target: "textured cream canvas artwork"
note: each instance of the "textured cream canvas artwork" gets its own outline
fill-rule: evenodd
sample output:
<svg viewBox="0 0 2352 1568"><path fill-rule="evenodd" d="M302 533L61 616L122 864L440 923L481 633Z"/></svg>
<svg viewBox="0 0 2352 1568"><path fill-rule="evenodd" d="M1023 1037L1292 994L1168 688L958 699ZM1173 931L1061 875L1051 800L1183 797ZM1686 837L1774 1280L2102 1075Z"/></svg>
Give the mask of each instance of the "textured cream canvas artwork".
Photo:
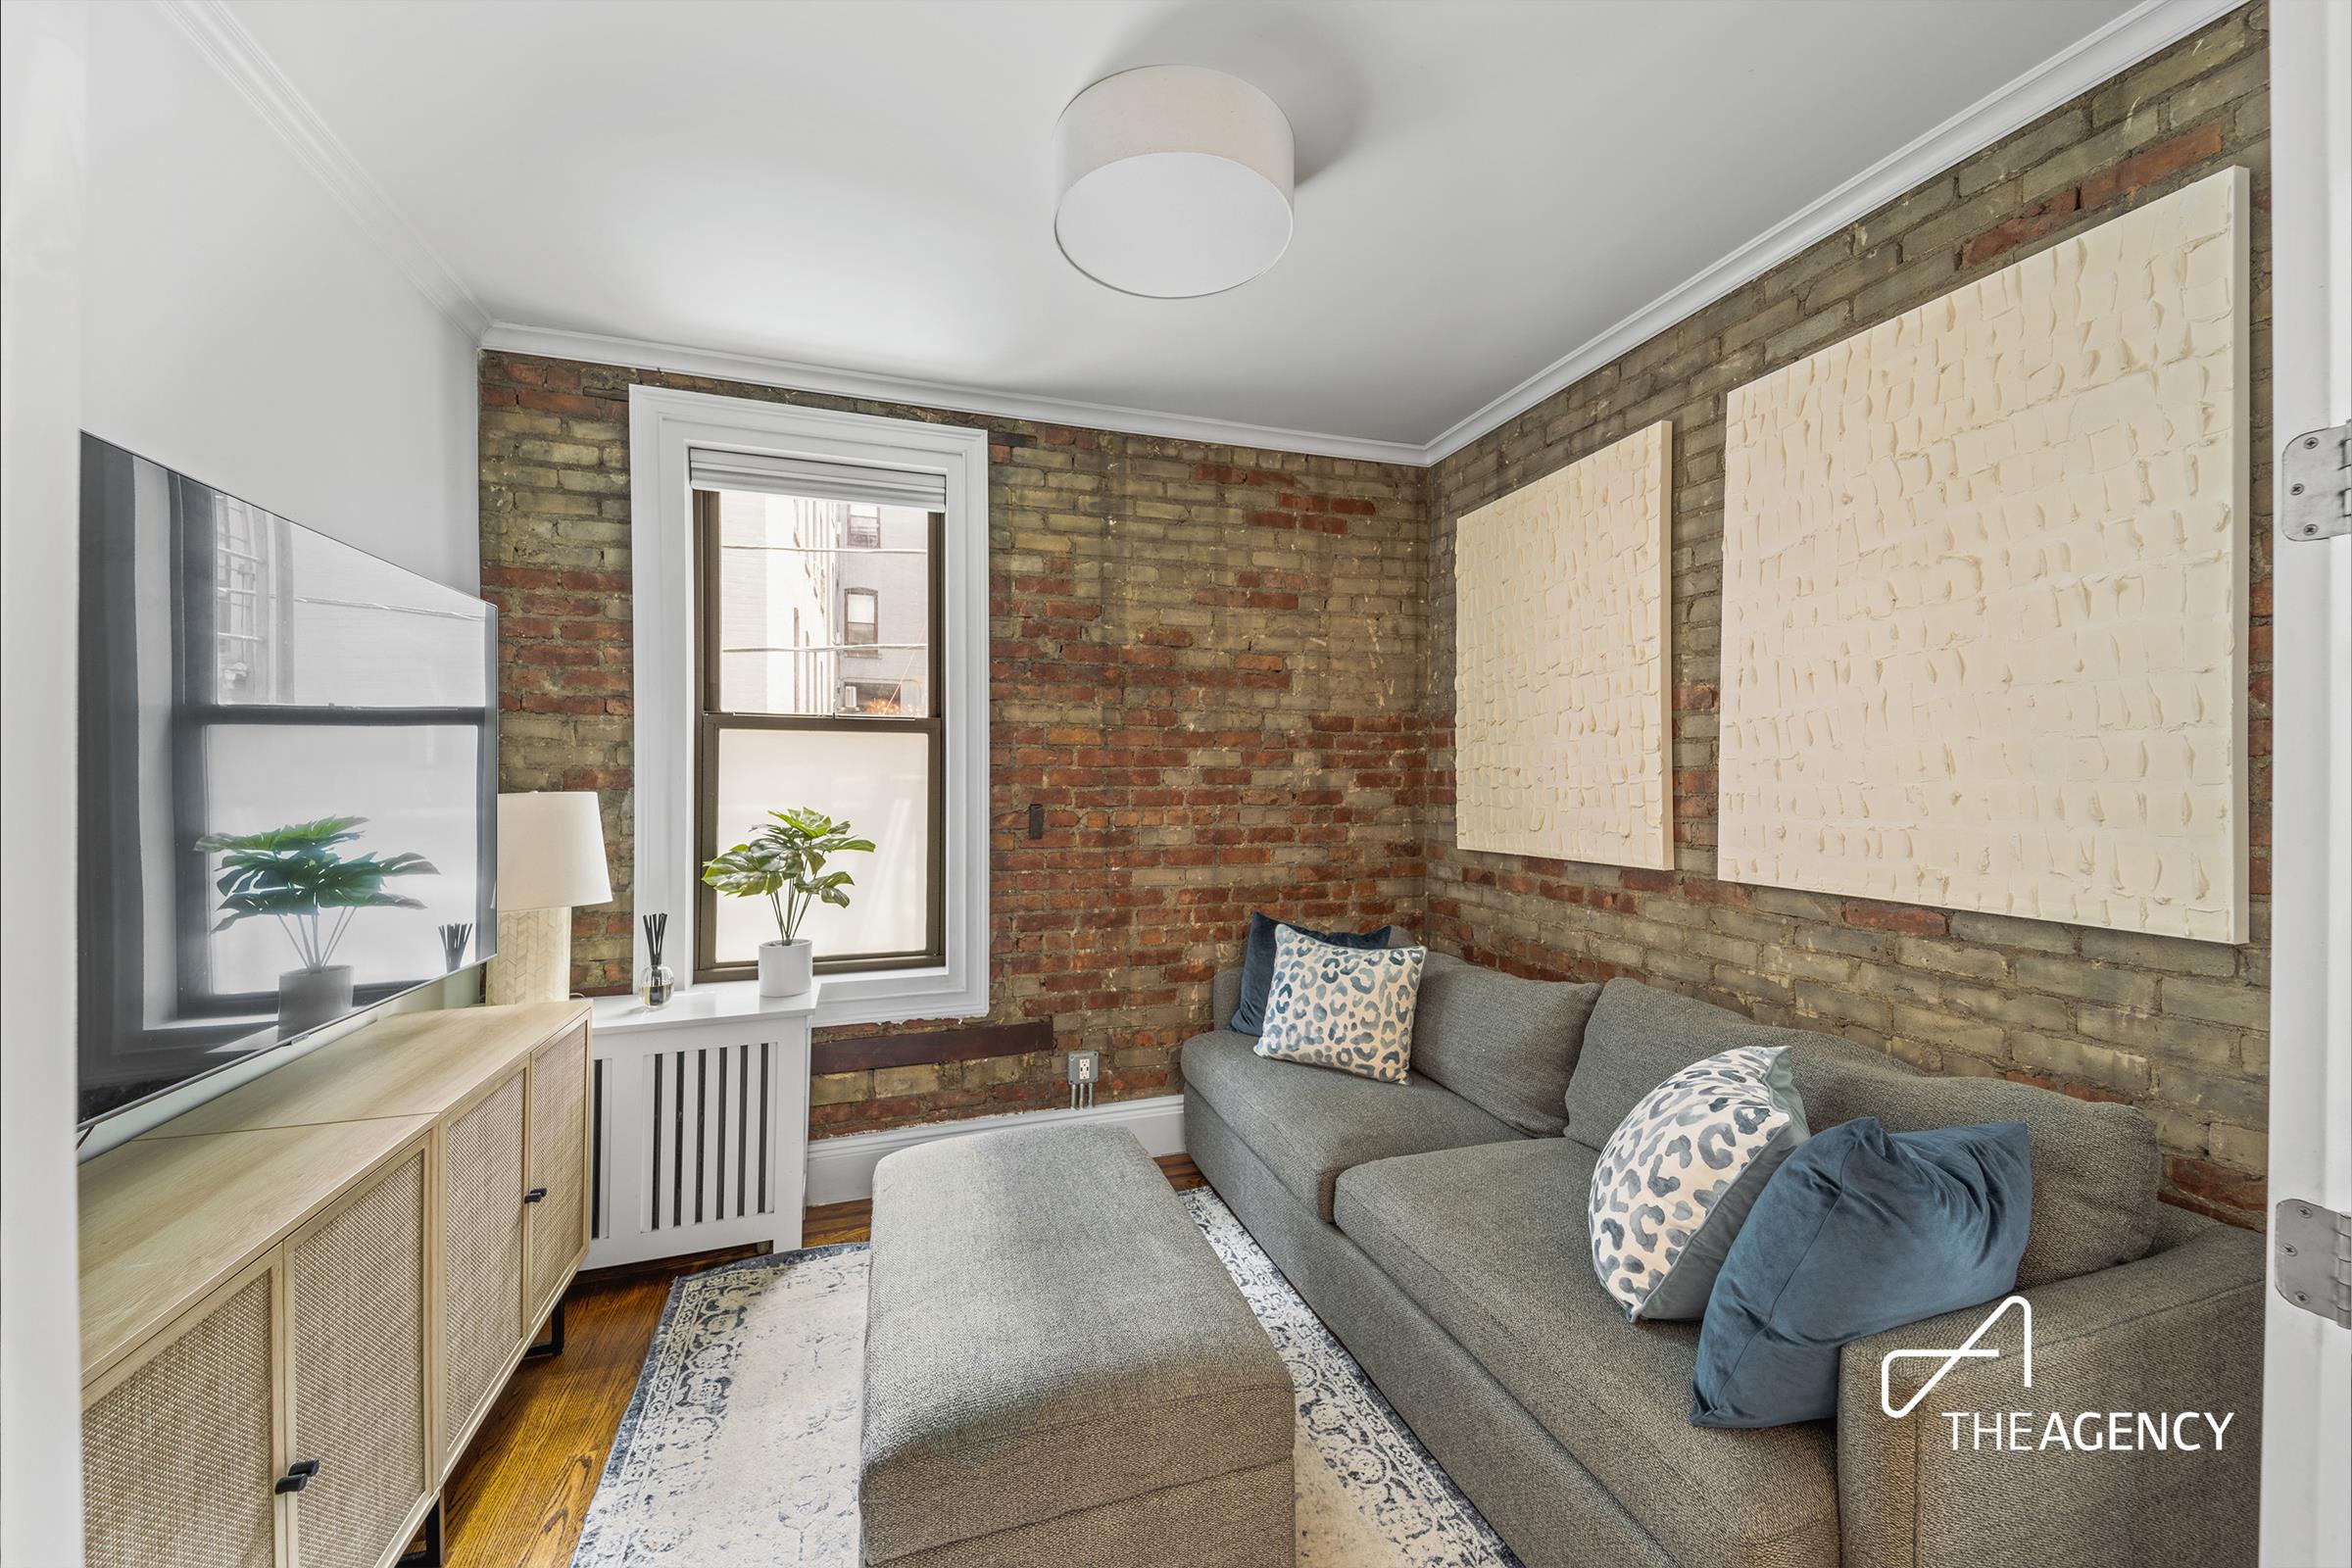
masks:
<svg viewBox="0 0 2352 1568"><path fill-rule="evenodd" d="M1731 880L2223 942L2246 939L2247 178L2231 169L1740 388L1728 400L1720 774L1720 874Z"/></svg>
<svg viewBox="0 0 2352 1568"><path fill-rule="evenodd" d="M1460 848L1642 867L1671 866L1669 797L1668 498L1671 426L1663 420L1461 517L1455 537L1456 834Z"/></svg>

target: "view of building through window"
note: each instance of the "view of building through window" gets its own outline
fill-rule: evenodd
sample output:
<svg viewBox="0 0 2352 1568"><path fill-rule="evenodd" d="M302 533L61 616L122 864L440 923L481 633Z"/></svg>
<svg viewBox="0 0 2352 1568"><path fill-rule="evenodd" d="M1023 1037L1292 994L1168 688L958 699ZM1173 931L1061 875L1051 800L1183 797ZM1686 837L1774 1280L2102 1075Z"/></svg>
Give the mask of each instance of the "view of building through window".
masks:
<svg viewBox="0 0 2352 1568"><path fill-rule="evenodd" d="M696 495L702 716L697 745L697 838L702 858L743 839L770 808L799 805L850 819L878 849L850 866L858 888L850 909L819 907L805 930L828 968L938 957L942 845L936 827L944 729L934 699L936 514L913 507L872 506L752 491L705 490ZM705 890L696 945L696 972L706 978L748 972L760 941L775 936L769 911L756 901L718 899Z"/></svg>

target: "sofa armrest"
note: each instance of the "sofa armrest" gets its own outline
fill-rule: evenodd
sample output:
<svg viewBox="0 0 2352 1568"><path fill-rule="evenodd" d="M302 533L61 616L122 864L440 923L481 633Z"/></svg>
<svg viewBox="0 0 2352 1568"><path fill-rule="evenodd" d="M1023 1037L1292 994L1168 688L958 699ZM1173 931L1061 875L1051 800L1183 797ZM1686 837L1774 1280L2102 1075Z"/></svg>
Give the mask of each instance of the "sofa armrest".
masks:
<svg viewBox="0 0 2352 1568"><path fill-rule="evenodd" d="M1851 1343L1841 1350L1837 1460L1843 1562L1926 1568L1967 1564L2253 1563L2257 1540L2265 1266L2261 1236L2179 1214L2163 1225L2178 1243L2145 1258L2023 1292L2032 1308L2032 1388L2022 1387L2023 1316L2012 1306L1978 1344L2000 1350L1998 1359L1961 1358L1903 1420L1888 1419L1882 1406L1881 1360L1890 1349L1960 1348L1992 1308L1969 1308ZM1944 1363L1940 1357L1897 1360L1890 1372L1889 1400L1901 1410ZM2197 1450L2156 1446L2137 1416L2163 1417L2169 1444L2180 1414ZM2069 1446L2042 1446L2053 1413L2063 1418ZM2126 1412L2123 1442L2110 1446L2110 1412ZM2227 1422L2219 1445L2202 1413ZM2001 1414L2001 1438L1990 1435L1993 1414Z"/></svg>

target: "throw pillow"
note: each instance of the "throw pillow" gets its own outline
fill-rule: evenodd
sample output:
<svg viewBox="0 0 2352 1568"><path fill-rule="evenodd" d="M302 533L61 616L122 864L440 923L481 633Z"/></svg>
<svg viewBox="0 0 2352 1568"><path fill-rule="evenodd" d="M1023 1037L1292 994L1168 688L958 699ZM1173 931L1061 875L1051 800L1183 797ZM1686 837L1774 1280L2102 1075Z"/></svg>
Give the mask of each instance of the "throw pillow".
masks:
<svg viewBox="0 0 2352 1568"><path fill-rule="evenodd" d="M1341 947L1370 949L1388 946L1392 928L1387 926L1363 933L1319 932L1276 920L1253 910L1247 939L1239 998L1228 1027L1239 1033L1255 1034L1262 1032L1264 1007L1274 968L1277 930L1287 927L1318 940Z"/></svg>
<svg viewBox="0 0 2352 1568"><path fill-rule="evenodd" d="M2013 1289L2027 1239L2034 1198L2027 1125L2018 1121L1888 1135L1876 1118L1863 1117L1832 1127L1789 1156L1759 1199L1723 1268L1702 1325L1693 1376L1692 1424L1711 1427L1757 1428L1831 1417L1837 1411L1840 1347L1852 1340L2000 1298Z"/></svg>
<svg viewBox="0 0 2352 1568"><path fill-rule="evenodd" d="M1803 1106L1792 1081L1786 1048L1751 1046L1732 1049L1683 1068L1645 1096L1615 1129L1594 1167L1589 1198L1591 1240L1596 1275L1632 1319L1696 1319L1703 1315L1715 1278L1749 1209L1782 1160L1808 1136Z"/></svg>
<svg viewBox="0 0 2352 1568"><path fill-rule="evenodd" d="M1406 1082L1412 1023L1426 951L1420 947L1354 949L1325 943L1286 926L1276 933L1276 956L1266 1003L1263 1031L1254 1050L1257 1055L1334 1068L1387 1083Z"/></svg>

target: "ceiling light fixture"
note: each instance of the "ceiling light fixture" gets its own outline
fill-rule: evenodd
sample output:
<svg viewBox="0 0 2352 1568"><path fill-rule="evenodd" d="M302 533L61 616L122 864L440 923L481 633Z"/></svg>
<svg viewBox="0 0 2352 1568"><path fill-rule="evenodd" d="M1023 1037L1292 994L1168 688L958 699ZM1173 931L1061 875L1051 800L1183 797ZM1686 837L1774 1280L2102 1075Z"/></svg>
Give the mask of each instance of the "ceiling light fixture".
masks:
<svg viewBox="0 0 2352 1568"><path fill-rule="evenodd" d="M1294 137L1288 120L1266 93L1235 76L1200 67L1152 66L1123 72L1094 83L1069 103L1055 129L1058 201L1054 228L1062 253L1081 272L1112 289L1152 298L1191 298L1229 290L1266 271L1283 255L1293 232Z"/></svg>

